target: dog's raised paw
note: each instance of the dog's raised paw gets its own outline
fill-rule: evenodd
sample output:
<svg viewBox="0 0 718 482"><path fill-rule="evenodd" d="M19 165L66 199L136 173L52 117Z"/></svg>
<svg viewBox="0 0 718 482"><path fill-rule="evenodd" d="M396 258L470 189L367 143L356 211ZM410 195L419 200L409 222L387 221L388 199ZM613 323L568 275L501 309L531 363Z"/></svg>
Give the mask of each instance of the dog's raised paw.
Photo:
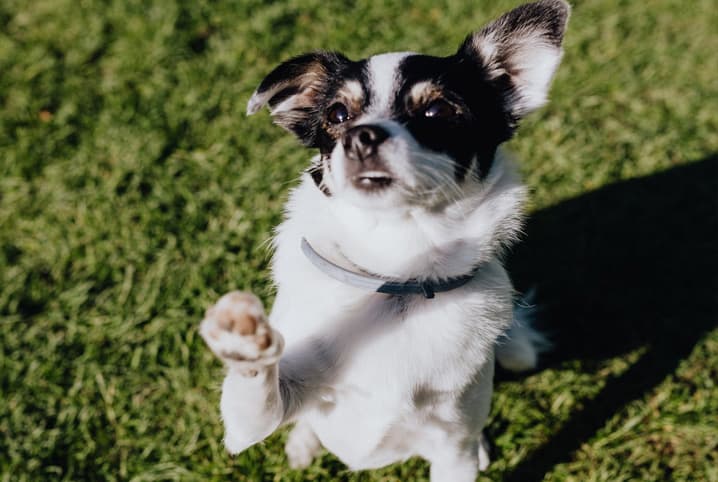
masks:
<svg viewBox="0 0 718 482"><path fill-rule="evenodd" d="M261 301L254 295L247 292L235 291L226 294L219 299L217 303L208 309L200 325L200 334L213 352L228 365L237 364L250 371L260 365L270 365L276 363L282 351L283 343L282 336L269 325Z"/></svg>

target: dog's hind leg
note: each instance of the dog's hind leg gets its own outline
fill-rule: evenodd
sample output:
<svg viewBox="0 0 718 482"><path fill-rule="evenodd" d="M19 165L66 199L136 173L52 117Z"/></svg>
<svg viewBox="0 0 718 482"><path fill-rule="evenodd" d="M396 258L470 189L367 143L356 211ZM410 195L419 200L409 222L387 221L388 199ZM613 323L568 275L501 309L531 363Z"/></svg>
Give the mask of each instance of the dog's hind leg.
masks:
<svg viewBox="0 0 718 482"><path fill-rule="evenodd" d="M208 310L200 326L200 333L210 348L225 364L228 370L222 388L220 408L225 427L225 446L230 453L237 453L260 441L272 433L284 420L284 402L280 393L278 361L283 349L283 338L269 326L260 301L255 295L242 292L233 292L224 296Z"/></svg>
<svg viewBox="0 0 718 482"><path fill-rule="evenodd" d="M289 463L290 467L296 469L308 467L321 450L321 444L318 438L308 423L300 419L289 434L285 446L285 450Z"/></svg>

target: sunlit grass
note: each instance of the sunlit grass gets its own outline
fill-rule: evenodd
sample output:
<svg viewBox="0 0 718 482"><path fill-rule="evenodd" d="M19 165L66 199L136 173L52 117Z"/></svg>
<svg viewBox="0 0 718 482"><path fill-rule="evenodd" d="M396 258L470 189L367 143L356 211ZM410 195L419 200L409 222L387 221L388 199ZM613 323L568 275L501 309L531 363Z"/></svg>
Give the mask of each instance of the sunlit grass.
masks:
<svg viewBox="0 0 718 482"><path fill-rule="evenodd" d="M468 32L518 3L513 1L266 2L241 0L227 2L7 0L0 8L0 480L78 479L191 480L428 480L427 465L417 459L373 473L351 474L335 459L326 455L305 472L289 471L282 449L283 432L234 459L223 452L218 407L221 367L197 336L196 325L207 305L229 289L252 289L271 302L264 243L281 216L281 204L310 156L263 114L246 119L245 102L263 76L281 59L316 48L339 50L354 58L395 49L451 54ZM511 144L532 191L532 209L544 208L623 179L644 176L703 159L718 151L718 12L715 2L576 0L566 42L566 53L547 107L529 119ZM717 331L705 336L675 372L644 396L625 405L546 476L551 480L718 480ZM598 362L569 360L527 377L498 385L490 428L497 450L486 480L499 480L550 439L572 415L640 357L641 346Z"/></svg>

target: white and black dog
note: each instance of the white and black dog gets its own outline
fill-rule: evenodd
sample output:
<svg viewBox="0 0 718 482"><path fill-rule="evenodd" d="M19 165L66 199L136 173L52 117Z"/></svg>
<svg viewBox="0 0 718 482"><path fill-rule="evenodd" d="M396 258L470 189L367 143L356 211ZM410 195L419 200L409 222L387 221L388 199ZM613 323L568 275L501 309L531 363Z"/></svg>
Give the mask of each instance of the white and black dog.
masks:
<svg viewBox="0 0 718 482"><path fill-rule="evenodd" d="M278 66L263 81L247 104L250 115L267 104L276 123L297 135L305 145L320 150L287 203L285 221L276 229L272 273L278 291L268 322L257 297L240 291L225 295L207 313L199 332L228 369L222 388L221 405L227 450L235 454L262 440L283 424L296 422L285 449L292 467L307 466L323 445L353 469L375 468L418 455L430 461L432 481L471 481L489 463L487 445L481 433L490 410L495 356L504 367L515 370L534 368L542 337L515 316L512 285L501 263L502 250L515 240L522 224L522 204L527 193L498 146L511 137L521 118L545 102L550 83L562 55L561 44L570 9L562 0L545 0L518 7L469 37L453 56L437 57L408 53L389 53L354 62L338 53L318 52L296 57Z"/></svg>

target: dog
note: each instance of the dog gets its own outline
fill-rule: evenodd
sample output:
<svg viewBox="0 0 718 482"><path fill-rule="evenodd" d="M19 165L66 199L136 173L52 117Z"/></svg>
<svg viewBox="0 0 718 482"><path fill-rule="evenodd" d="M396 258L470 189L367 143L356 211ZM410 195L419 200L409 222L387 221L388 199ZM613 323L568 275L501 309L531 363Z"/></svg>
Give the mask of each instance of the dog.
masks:
<svg viewBox="0 0 718 482"><path fill-rule="evenodd" d="M501 261L504 250L516 240L521 229L526 191L501 145L511 137L523 117L545 103L552 78L562 56L562 41L571 7L562 0L544 0L519 6L466 38L455 54L443 58L411 53L387 53L354 62L341 54L321 51L292 58L270 72L248 101L248 115L267 105L275 123L295 134L306 147L319 150L287 202L285 218L274 234L271 272L278 292L269 318L257 297L247 292L229 292L207 311L199 334L227 367L220 402L227 450L234 455L261 441L285 424L296 423L285 444L289 463L294 468L307 467L324 446L353 470L376 468L418 455L430 462L431 481L472 481L489 463L489 448L482 431L489 415L495 360L512 371L535 368L544 339L515 309L515 292Z"/></svg>

